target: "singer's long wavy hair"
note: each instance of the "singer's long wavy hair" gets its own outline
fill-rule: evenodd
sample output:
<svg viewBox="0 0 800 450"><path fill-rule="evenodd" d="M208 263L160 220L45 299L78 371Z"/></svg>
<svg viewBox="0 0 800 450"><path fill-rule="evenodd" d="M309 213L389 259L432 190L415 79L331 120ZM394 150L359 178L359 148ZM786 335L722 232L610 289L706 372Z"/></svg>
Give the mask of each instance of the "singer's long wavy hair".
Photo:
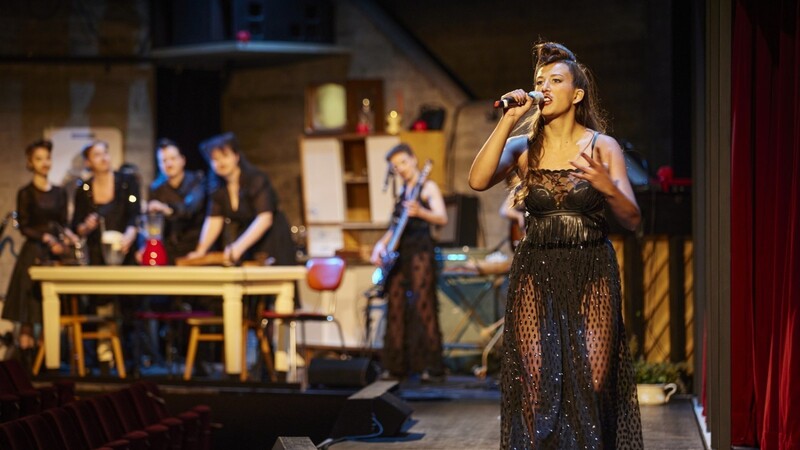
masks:
<svg viewBox="0 0 800 450"><path fill-rule="evenodd" d="M534 78L541 67L558 62L564 63L569 69L573 79L574 87L584 90L584 98L576 104L575 118L578 123L590 129L604 133L606 129L605 113L600 108L593 77L588 68L578 62L573 52L560 43L550 42L541 42L534 45L532 52L533 56ZM537 109L523 121L517 129L528 129L528 137L527 170L523 172L518 170L517 177L518 182L512 184L515 205L521 204L529 191L529 186L534 182L538 181L541 175L536 169L541 161L543 148L543 135L542 131L545 125L545 119Z"/></svg>

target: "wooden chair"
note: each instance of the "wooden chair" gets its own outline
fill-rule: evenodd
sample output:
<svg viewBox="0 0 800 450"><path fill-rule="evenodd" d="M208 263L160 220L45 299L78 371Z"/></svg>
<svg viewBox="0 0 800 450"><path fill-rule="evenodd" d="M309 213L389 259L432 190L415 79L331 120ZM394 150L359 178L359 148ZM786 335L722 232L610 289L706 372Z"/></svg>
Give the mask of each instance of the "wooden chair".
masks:
<svg viewBox="0 0 800 450"><path fill-rule="evenodd" d="M342 350L345 346L344 337L341 326L334 316L336 308L336 301L335 292L339 287L342 281L346 266L345 261L339 257L318 257L309 259L306 265L307 271L306 280L310 288L320 293L324 312L297 310L290 313L280 313L270 310L265 310L261 312L262 322L262 330L265 330L270 321L279 320L289 325L290 329L288 354L290 379L297 373L297 323L303 324L303 344L305 344L305 322L329 322L336 325L340 339ZM266 333L262 331L260 336L262 348L270 346L266 340Z"/></svg>
<svg viewBox="0 0 800 450"><path fill-rule="evenodd" d="M216 316L212 317L196 317L186 319L186 323L191 327L185 363L183 378L185 380L190 380L191 378L197 351L198 344L201 342L224 342L224 335L221 329L224 322L222 316ZM241 356L242 360L242 365L240 375L240 381L246 381L248 377L248 373L246 360L247 342L247 334L250 329L255 329L261 344L261 351L270 373L273 374L271 352L268 346L263 345L267 341L261 338L262 329L250 320L244 320L242 324L242 330L241 334L242 344L242 352ZM221 331L208 331L208 327L215 327Z"/></svg>
<svg viewBox="0 0 800 450"><path fill-rule="evenodd" d="M62 329L69 330L71 338L71 348L70 353L71 357L70 366L74 361L77 365L77 372L80 377L85 377L86 371L83 344L84 340L91 340L110 339L115 363L119 377L123 379L127 377L122 349L116 322L113 317L109 317L93 315L82 315L77 313L77 297L73 296L71 300L71 312L66 315L62 314L60 318L60 325ZM40 344L32 370L33 375L37 375L41 368L45 354L45 346ZM97 329L93 331L84 331L84 326L89 324L96 325ZM99 325L105 325L105 329L101 329Z"/></svg>

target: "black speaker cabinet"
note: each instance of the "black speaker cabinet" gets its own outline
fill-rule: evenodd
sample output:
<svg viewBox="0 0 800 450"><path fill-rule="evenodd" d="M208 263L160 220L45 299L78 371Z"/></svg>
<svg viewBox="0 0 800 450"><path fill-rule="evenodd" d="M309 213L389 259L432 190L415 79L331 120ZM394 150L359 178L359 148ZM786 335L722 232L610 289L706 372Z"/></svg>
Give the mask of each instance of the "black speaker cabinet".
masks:
<svg viewBox="0 0 800 450"><path fill-rule="evenodd" d="M460 194L455 194L444 197L448 217L448 223L438 231L437 244L443 247L457 247L468 246L472 247L477 246L478 234L478 212L479 208L478 197Z"/></svg>
<svg viewBox="0 0 800 450"><path fill-rule="evenodd" d="M154 46L159 47L236 40L239 32L247 31L252 41L279 41L333 43L334 37L334 3L330 0L296 0L290 1L248 0L167 0L160 2L155 2L153 14Z"/></svg>
<svg viewBox="0 0 800 450"><path fill-rule="evenodd" d="M276 441L271 450L316 450L316 447L309 437L291 437L281 436Z"/></svg>
<svg viewBox="0 0 800 450"><path fill-rule="evenodd" d="M413 411L404 401L390 392L397 385L397 381L377 381L349 397L345 403L333 428L331 435L334 439L347 436L361 436L374 435L380 431L380 436L396 436L402 429L403 425L410 416Z"/></svg>
<svg viewBox="0 0 800 450"><path fill-rule="evenodd" d="M354 358L345 360L325 358L315 358L311 360L308 369L308 381L309 385L331 387L331 388L344 387L364 387L376 380L380 372L380 368L377 363L369 358Z"/></svg>

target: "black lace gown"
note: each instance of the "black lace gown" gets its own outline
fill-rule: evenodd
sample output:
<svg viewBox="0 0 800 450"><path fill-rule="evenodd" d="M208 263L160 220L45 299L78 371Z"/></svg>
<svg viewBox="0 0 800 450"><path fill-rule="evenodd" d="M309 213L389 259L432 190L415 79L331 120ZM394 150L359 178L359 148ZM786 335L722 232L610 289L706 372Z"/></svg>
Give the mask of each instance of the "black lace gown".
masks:
<svg viewBox="0 0 800 450"><path fill-rule="evenodd" d="M63 188L53 185L49 191L41 191L31 183L18 191L17 206L19 229L26 239L18 256L8 288L2 313L2 318L26 324L42 323L41 293L39 286L31 280L28 270L31 266L51 263L59 258L49 252L49 247L41 240L46 232L57 238L67 223L67 195Z"/></svg>
<svg viewBox="0 0 800 450"><path fill-rule="evenodd" d="M623 450L643 448L640 419L633 368L626 341L621 312L620 278L615 253L607 237L608 227L603 215L604 197L588 183L572 176L572 170L550 171L540 169L541 179L531 189L525 200L527 233L517 248L510 274L509 295L506 309L502 369L502 449L584 449Z"/></svg>
<svg viewBox="0 0 800 450"><path fill-rule="evenodd" d="M439 309L436 286L438 273L429 223L422 219L414 217L409 219L398 244L398 260L386 279L386 296L388 304L382 359L383 367L393 375L401 378L427 371L432 375L439 376L444 374L442 335L440 329L438 314ZM397 220L402 213L402 202L405 197L405 188L395 204L393 220ZM421 199L420 204L426 208L430 206Z"/></svg>

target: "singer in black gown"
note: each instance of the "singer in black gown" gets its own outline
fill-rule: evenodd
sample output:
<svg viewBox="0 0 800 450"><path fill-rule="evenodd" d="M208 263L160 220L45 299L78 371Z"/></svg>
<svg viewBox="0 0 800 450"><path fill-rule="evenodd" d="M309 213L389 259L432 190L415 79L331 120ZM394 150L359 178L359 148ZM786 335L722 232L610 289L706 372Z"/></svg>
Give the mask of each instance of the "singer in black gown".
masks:
<svg viewBox="0 0 800 450"><path fill-rule="evenodd" d="M620 277L615 253L607 237L608 227L603 210L607 206L621 225L633 230L641 219L626 173L621 149L614 139L599 132L605 124L597 110L590 76L571 51L556 42L536 45L535 87L544 94L543 102L533 102L521 88L505 94L519 103L509 108L473 162L469 182L475 190L484 190L515 172L521 180L515 189L517 202L524 206L526 235L518 244L511 267L503 336L501 449L570 450L640 450L643 446L633 367L626 342L621 310ZM508 138L522 116L530 118L531 134Z"/></svg>

